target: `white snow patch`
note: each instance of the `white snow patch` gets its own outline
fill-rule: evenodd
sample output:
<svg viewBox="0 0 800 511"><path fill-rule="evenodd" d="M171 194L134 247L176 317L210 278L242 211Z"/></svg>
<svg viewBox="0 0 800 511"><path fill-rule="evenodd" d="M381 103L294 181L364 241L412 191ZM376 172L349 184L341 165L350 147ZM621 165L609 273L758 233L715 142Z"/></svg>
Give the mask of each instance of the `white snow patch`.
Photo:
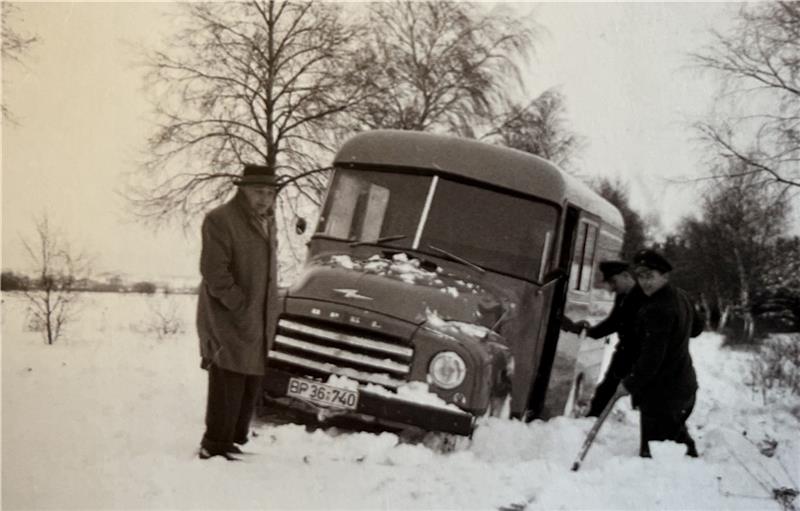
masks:
<svg viewBox="0 0 800 511"><path fill-rule="evenodd" d="M458 298L459 296L459 291L455 287L449 286L447 287L442 287L440 291L449 295L454 298Z"/></svg>
<svg viewBox="0 0 800 511"><path fill-rule="evenodd" d="M352 259L349 255L335 255L331 257L331 261L338 265L351 270L357 268L358 266Z"/></svg>
<svg viewBox="0 0 800 511"><path fill-rule="evenodd" d="M347 255L337 255L331 256L331 262L347 269L362 269L369 272L377 274L390 274L409 284L414 284L418 282L436 282L436 272L429 271L422 269L420 260L415 258L410 258L404 253L393 254L392 260L382 258L376 254L370 257L363 265L356 261Z"/></svg>
<svg viewBox="0 0 800 511"><path fill-rule="evenodd" d="M447 320L441 317L438 312L430 309L426 309L426 325L432 329L439 332L451 335L460 333L480 339L486 338L492 331L488 328L481 325L452 320Z"/></svg>
<svg viewBox="0 0 800 511"><path fill-rule="evenodd" d="M361 387L364 391L389 398L433 407L450 409L458 411L461 410L456 406L447 402L430 390L428 383L416 381L411 381L397 388L395 393L386 388L379 385L371 384L362 385Z"/></svg>
<svg viewBox="0 0 800 511"><path fill-rule="evenodd" d="M435 407L459 410L459 408L452 404L446 402L436 394L430 391L428 383L424 382L414 381L397 388L397 393L398 397L404 400Z"/></svg>
<svg viewBox="0 0 800 511"><path fill-rule="evenodd" d="M682 448L668 443L651 445L654 459L638 458L638 414L625 398L607 420L578 472L568 470L594 420L563 418L530 423L481 418L468 449L446 455L421 445L401 444L395 434L352 433L338 430L308 432L303 426L256 423L244 462L233 463L218 459L200 461L195 455L203 430L207 376L199 367L196 335L192 330L160 341L131 328L149 313L147 297L101 294L86 295L83 314L58 344L46 347L38 333L25 330L24 300L15 293L2 293L3 463L3 507L10 509L393 509L397 510L458 509L492 510L525 501L529 511L563 509L609 510L713 509L780 511L780 506L760 484L797 488L800 477L799 397L787 396L764 402L761 394L747 386L747 369L753 354L722 349L720 337L709 333L692 340L691 347L700 383L697 405L688 423L702 456L697 460L682 456ZM174 296L184 324L194 325L195 296ZM774 457L762 455L757 446L769 438L777 442Z"/></svg>
<svg viewBox="0 0 800 511"><path fill-rule="evenodd" d="M358 382L345 376L334 375L330 375L326 381L327 384L340 388L344 389L353 390L358 390L359 386Z"/></svg>

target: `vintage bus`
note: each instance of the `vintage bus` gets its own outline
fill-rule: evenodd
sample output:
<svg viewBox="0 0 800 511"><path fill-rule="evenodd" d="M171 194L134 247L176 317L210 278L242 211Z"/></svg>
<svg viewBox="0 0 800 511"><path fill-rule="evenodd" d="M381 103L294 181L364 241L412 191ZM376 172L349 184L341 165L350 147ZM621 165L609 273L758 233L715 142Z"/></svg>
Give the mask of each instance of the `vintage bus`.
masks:
<svg viewBox="0 0 800 511"><path fill-rule="evenodd" d="M609 312L614 297L595 278L597 262L619 257L624 229L620 212L586 186L547 161L527 153L455 137L418 132L381 130L358 134L345 143L335 156L333 173L315 232L309 242L307 261L297 281L283 292L277 334L269 349L265 394L271 403L315 413L319 418L343 416L393 427L415 427L464 435L470 434L478 417L489 415L528 420L569 413L586 402L598 380L607 341L583 338L560 329L562 315L596 322Z"/></svg>

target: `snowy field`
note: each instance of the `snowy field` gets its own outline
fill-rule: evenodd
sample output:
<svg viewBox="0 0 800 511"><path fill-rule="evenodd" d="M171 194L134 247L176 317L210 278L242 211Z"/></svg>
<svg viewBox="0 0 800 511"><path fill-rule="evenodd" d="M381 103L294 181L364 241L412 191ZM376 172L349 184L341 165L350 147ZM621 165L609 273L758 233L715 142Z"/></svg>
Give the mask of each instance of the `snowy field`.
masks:
<svg viewBox="0 0 800 511"><path fill-rule="evenodd" d="M495 420L480 425L470 442L447 455L420 445L400 444L396 435L313 431L294 425L255 424L256 437L246 447L254 453L241 462L201 461L194 456L202 433L206 380L200 367L194 329L195 296L85 295L82 315L63 341L47 347L38 333L27 330L22 299L14 294L2 295L2 508L7 509L492 509L518 502L531 510L572 509L782 509L770 493L777 488L797 488L800 475L800 399L774 395L768 404L747 385L750 354L720 349L720 337L706 333L691 343L701 387L696 408L689 422L702 458L685 458L682 445L655 444L651 461L638 458L638 418L624 399L602 430L579 472L569 469L593 420L560 418L547 422L525 423ZM173 309L186 328L182 333L161 339L147 329L156 313Z"/></svg>

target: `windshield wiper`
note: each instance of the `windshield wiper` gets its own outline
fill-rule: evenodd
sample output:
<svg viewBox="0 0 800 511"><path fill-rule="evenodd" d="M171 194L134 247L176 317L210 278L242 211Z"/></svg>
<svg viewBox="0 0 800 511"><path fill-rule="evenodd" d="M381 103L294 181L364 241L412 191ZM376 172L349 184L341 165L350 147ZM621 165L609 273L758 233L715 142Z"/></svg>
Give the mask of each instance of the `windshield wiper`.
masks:
<svg viewBox="0 0 800 511"><path fill-rule="evenodd" d="M446 256L452 260L468 266L482 273L485 273L485 269L475 263L456 255L448 251L443 249L429 244L428 247L438 253Z"/></svg>
<svg viewBox="0 0 800 511"><path fill-rule="evenodd" d="M406 235L391 235L378 238L374 240L365 240L351 241L349 244L351 247L363 245L378 245L392 241L395 241L403 239L407 237Z"/></svg>

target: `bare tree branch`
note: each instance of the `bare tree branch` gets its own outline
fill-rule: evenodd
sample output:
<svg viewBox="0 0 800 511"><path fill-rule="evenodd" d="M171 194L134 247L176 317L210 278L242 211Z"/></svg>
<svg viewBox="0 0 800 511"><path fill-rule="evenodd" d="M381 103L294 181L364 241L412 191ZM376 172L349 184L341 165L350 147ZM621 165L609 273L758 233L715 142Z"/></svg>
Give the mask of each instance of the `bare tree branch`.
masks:
<svg viewBox="0 0 800 511"><path fill-rule="evenodd" d="M486 123L495 107L502 105L509 86L520 81L519 70L511 57L527 55L532 49L534 29L518 21L492 13L478 13L476 6L467 3L438 1L414 2L401 1L372 3L370 13L372 31L363 54L375 93L353 109L353 115L359 127L444 131L473 136L475 126Z"/></svg>
<svg viewBox="0 0 800 511"><path fill-rule="evenodd" d="M726 157L736 158L747 167L747 172L760 172L764 181L794 187L800 186L800 129L797 124L800 117L800 8L797 3L780 1L744 5L740 10L736 26L728 34L714 33L714 41L709 47L691 56L696 64L717 74L722 80L723 89L719 99L721 109L727 113L726 120L698 124L696 128L711 149Z"/></svg>
<svg viewBox="0 0 800 511"><path fill-rule="evenodd" d="M149 140L147 157L139 175L135 176L126 193L135 212L142 218L159 222L176 218L187 226L205 209L227 198L232 187L229 177L239 172L242 163L261 163L272 167L287 178L304 172L310 159L316 163L312 168L322 167L320 160L331 155L326 144L309 142L326 139L323 135L350 104L360 101L366 87L351 72L361 27L356 23L344 23L340 5L293 1L252 1L244 2L183 4L179 21L182 27L167 41L167 50L147 52L148 87L161 125ZM307 181L305 186L317 186L317 181ZM309 195L321 194L321 188Z"/></svg>
<svg viewBox="0 0 800 511"><path fill-rule="evenodd" d="M21 19L19 7L13 3L9 2L5 2L0 6L2 25L2 47L1 54L4 68L10 61L21 65L23 62L23 58L32 46L39 41L38 35L28 35L23 33L18 29L17 24ZM14 117L3 101L1 114L3 119L16 123ZM5 72L3 78L5 85Z"/></svg>
<svg viewBox="0 0 800 511"><path fill-rule="evenodd" d="M497 142L510 147L538 155L568 169L572 160L583 144L581 137L569 130L566 125L564 100L562 95L556 89L548 89L524 107L510 101L501 116L498 116L494 122L494 128L480 138Z"/></svg>

